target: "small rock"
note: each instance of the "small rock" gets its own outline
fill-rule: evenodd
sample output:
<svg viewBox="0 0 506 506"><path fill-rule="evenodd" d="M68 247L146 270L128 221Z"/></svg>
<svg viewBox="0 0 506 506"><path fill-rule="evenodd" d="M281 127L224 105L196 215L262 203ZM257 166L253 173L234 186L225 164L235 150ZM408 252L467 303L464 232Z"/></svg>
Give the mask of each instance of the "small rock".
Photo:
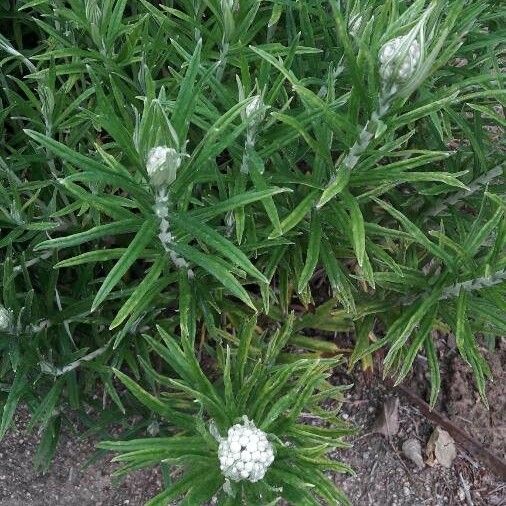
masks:
<svg viewBox="0 0 506 506"><path fill-rule="evenodd" d="M425 466L422 455L420 442L414 438L408 438L402 445L402 450L405 456L413 462L419 469L423 469Z"/></svg>
<svg viewBox="0 0 506 506"><path fill-rule="evenodd" d="M456 450L454 440L449 434L449 433L439 427L436 427L430 437L426 447L427 463L428 465L433 466L437 463L441 464L443 467L450 468L456 456Z"/></svg>

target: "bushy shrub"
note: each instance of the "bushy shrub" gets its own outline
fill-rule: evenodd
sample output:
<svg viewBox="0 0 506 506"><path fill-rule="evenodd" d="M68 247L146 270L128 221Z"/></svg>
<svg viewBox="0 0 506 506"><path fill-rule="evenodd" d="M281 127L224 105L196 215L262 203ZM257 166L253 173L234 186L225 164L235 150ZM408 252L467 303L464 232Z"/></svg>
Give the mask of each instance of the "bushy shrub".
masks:
<svg viewBox="0 0 506 506"><path fill-rule="evenodd" d="M453 331L461 357L472 367L482 398L489 373L476 334L493 350L496 337L505 334L506 232L503 191L504 151L504 89L499 54L504 13L497 1L320 1L194 0L166 1L16 1L2 7L1 64L0 251L2 266L0 369L3 408L0 437L7 431L18 402L28 403L34 424L44 428L38 463L47 463L56 446L59 428L68 411L109 406L96 423L103 425L138 408L115 381L114 369L132 377L147 392L164 378L173 386L177 369L154 358L162 345L155 328L186 343L185 360L191 360L190 344L206 352L220 373L216 384L226 381L226 343L233 361L244 345L239 328L258 314L257 334L269 336L296 310L288 343L296 353L281 356L299 371L316 371L320 382L330 363L320 358L338 355L338 346L325 338L327 332L354 331L355 347L348 363L369 365L372 352L386 346L384 372L402 382L420 352L426 355L432 384L430 400L434 404L439 390L438 335ZM190 383L178 386L204 406L193 433L211 416L225 435L225 425L205 406L201 384ZM246 415L259 426L252 412L230 411L230 398L223 413L231 425Z"/></svg>

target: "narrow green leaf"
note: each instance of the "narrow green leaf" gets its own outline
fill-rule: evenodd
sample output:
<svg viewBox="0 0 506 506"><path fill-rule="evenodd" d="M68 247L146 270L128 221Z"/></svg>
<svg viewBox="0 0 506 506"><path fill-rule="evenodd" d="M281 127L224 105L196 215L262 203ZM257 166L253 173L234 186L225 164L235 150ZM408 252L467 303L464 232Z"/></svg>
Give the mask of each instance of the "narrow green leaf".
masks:
<svg viewBox="0 0 506 506"><path fill-rule="evenodd" d="M364 220L359 206L357 201L353 195L347 191L343 191L341 194L345 204L349 210L351 222L351 231L352 241L359 266L362 267L364 262L365 250L365 241L366 241Z"/></svg>
<svg viewBox="0 0 506 506"><path fill-rule="evenodd" d="M324 190L316 206L319 210L327 203L336 195L340 193L347 185L350 179L350 175L351 171L343 165L339 165L336 169L336 171L331 180L327 186Z"/></svg>
<svg viewBox="0 0 506 506"><path fill-rule="evenodd" d="M107 236L113 236L121 234L133 232L139 229L140 220L129 219L113 223L103 225L99 225L88 230L68 236L51 239L44 241L36 245L34 249L36 251L46 249L61 249L75 246Z"/></svg>
<svg viewBox="0 0 506 506"><path fill-rule="evenodd" d="M114 249L109 249L90 251L81 254L61 261L55 264L53 268L58 269L60 268L71 267L88 263L101 262L120 258L126 250L126 248L112 248Z"/></svg>
<svg viewBox="0 0 506 506"><path fill-rule="evenodd" d="M18 404L19 403L24 391L27 386L26 371L22 366L16 372L15 376L8 395L3 407L2 416L0 426L0 440L2 440L8 430Z"/></svg>
<svg viewBox="0 0 506 506"><path fill-rule="evenodd" d="M105 300L107 296L113 289L146 247L153 239L155 232L155 225L153 220L146 220L143 224L132 241L127 248L125 252L107 275L96 295L92 305L91 311L93 311Z"/></svg>
<svg viewBox="0 0 506 506"><path fill-rule="evenodd" d="M161 401L146 391L126 375L118 370L113 368L114 373L136 399L152 411L183 427L191 423L191 416L181 414L171 409Z"/></svg>
<svg viewBox="0 0 506 506"><path fill-rule="evenodd" d="M178 243L174 243L171 247L180 255L187 260L192 262L198 265L215 277L218 281L234 295L256 311L256 309L247 292L237 280L230 272L231 269L227 269L220 263L214 260L212 256L204 254L191 246Z"/></svg>
<svg viewBox="0 0 506 506"><path fill-rule="evenodd" d="M230 241L210 227L200 221L193 219L189 214L178 214L174 213L171 218L174 223L186 232L210 246L255 278L264 283L267 283L267 280L261 272L257 270L243 252Z"/></svg>
<svg viewBox="0 0 506 506"><path fill-rule="evenodd" d="M282 220L281 224L281 228L284 234L296 226L300 221L304 219L314 205L315 199L317 194L317 190L313 190L305 196L288 216ZM277 235L273 232L269 235L269 239L277 238Z"/></svg>
<svg viewBox="0 0 506 506"><path fill-rule="evenodd" d="M202 39L198 39L196 46L179 89L179 93L176 100L173 114L171 119L175 130L178 135L180 144L183 144L186 139L186 133L189 122L196 99L195 86L195 82L200 64L200 57L202 45Z"/></svg>
<svg viewBox="0 0 506 506"><path fill-rule="evenodd" d="M114 318L109 327L110 331L119 325L135 310L138 305L142 303L144 297L151 287L153 283L159 276L167 262L166 258L161 254L155 261L140 283L121 307Z"/></svg>
<svg viewBox="0 0 506 506"><path fill-rule="evenodd" d="M291 191L290 189L284 188L272 187L269 189L258 191L249 191L242 194L234 196L226 200L202 209L192 210L190 213L192 217L203 220L207 220L224 213L270 197L277 194Z"/></svg>
<svg viewBox="0 0 506 506"><path fill-rule="evenodd" d="M355 305L351 285L333 252L332 248L328 242L328 240L324 240L322 249L320 247L320 254L323 265L324 264L326 273L330 283L334 296L340 299L346 310L351 313L355 313Z"/></svg>
<svg viewBox="0 0 506 506"><path fill-rule="evenodd" d="M209 465L207 462L204 464L196 464L189 469L183 476L172 484L162 492L147 502L145 506L166 506L175 499L178 499L190 489L193 483L197 482L209 472Z"/></svg>
<svg viewBox="0 0 506 506"><path fill-rule="evenodd" d="M196 318L196 309L195 296L193 284L184 270L180 270L179 275L179 306L180 322L181 336L182 340L190 342L192 346L194 345L197 325Z"/></svg>
<svg viewBox="0 0 506 506"><path fill-rule="evenodd" d="M269 196L263 199L262 198L262 203L271 222L274 228L274 232L279 235L282 235L282 231L280 222L277 210L272 196ZM268 185L263 176L254 165L251 169L250 174L253 182L257 191L264 191L268 189Z"/></svg>
<svg viewBox="0 0 506 506"><path fill-rule="evenodd" d="M439 246L430 241L420 229L403 214L386 202L372 196L372 199L382 207L401 223L414 240L423 246L429 251L446 262L449 267L452 267L453 261L451 256Z"/></svg>
<svg viewBox="0 0 506 506"><path fill-rule="evenodd" d="M320 252L321 234L322 232L320 219L317 211L314 211L312 215L310 226L310 232L305 264L299 277L297 290L300 294L306 287L313 274L320 256Z"/></svg>
<svg viewBox="0 0 506 506"><path fill-rule="evenodd" d="M106 176L110 174L114 176L118 177L118 173L115 172L108 167L89 157L81 154L61 143L41 133L29 129L25 129L24 132L30 137L36 141L41 145L51 151L56 155L85 171L94 171Z"/></svg>
<svg viewBox="0 0 506 506"><path fill-rule="evenodd" d="M237 380L237 384L239 388L243 385L247 362L247 361L250 356L250 349L254 331L257 321L256 315L255 315L243 322L238 335L239 340L239 344L237 352L237 363L236 368Z"/></svg>
<svg viewBox="0 0 506 506"><path fill-rule="evenodd" d="M432 329L433 323L437 313L438 304L435 304L424 316L417 330L414 338L408 349L406 356L404 357L399 371L396 376L395 385L399 385L409 373L412 367L414 361L420 349L423 345L426 339L430 337L430 333Z"/></svg>
<svg viewBox="0 0 506 506"><path fill-rule="evenodd" d="M438 358L436 349L431 337L430 336L424 341L425 345L425 350L428 361L430 381L431 386L429 403L432 409L435 404L437 400L441 386L441 378Z"/></svg>

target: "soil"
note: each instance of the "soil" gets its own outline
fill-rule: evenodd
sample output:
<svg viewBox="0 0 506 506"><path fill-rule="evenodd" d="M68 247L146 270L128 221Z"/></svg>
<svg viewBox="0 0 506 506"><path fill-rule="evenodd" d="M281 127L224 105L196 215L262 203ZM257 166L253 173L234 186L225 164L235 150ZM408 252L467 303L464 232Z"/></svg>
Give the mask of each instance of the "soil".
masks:
<svg viewBox="0 0 506 506"><path fill-rule="evenodd" d="M420 442L424 459L426 444L435 426L404 397L381 380L381 368L378 360L372 373L336 371L334 381L351 385L342 408L342 416L359 429L352 448L336 451L334 457L354 468L356 476L337 474L332 477L346 493L354 506L445 506L450 505L485 506L506 506L506 484L457 444L457 456L448 470L437 464L419 469L402 454L402 443L409 438L415 438ZM20 410L16 416L16 426L0 444L0 506L55 506L75 504L82 506L140 506L162 488L161 477L157 469L139 471L128 476L126 480L115 483L111 477L116 465L105 459L84 467L94 452L96 441L77 437L75 432L63 434L52 466L46 474L35 472L32 463L39 437L25 430L28 418L26 411ZM487 388L490 410L484 406L476 392L470 370L458 357L451 335L438 340L441 362L442 392L436 409L502 459L506 452L504 373L506 361L506 342L493 355L482 350L488 359L495 379ZM398 418L399 430L389 438L373 430L386 400L393 397L399 398ZM420 397L426 398L427 372L424 357L418 357L412 377L406 382Z"/></svg>
<svg viewBox="0 0 506 506"><path fill-rule="evenodd" d="M409 438L416 438L421 444L423 459L427 461L425 451L428 440L435 427L401 392L389 386L381 380L381 367L379 359L375 364L375 373L357 374L350 378L354 383L343 406L342 413L345 418L360 429L351 449L336 452L336 458L347 463L357 472L355 477L336 475L335 480L347 494L353 505L368 506L378 505L393 506L443 505L506 506L506 484L474 457L457 444L457 456L448 470L440 465L420 469L403 455L402 444ZM442 380L441 392L435 409L499 458L504 459L506 454L506 395L504 388L506 377L506 340L502 340L495 352L489 353L485 348L480 350L488 360L494 381L487 384L488 410L478 395L471 371L456 353L454 337L450 335L437 338ZM393 397L399 397L399 431L389 438L373 431L386 400ZM412 375L406 382L410 389L423 399L428 399L428 379L427 366L424 357L418 357ZM343 371L335 380L346 383L347 374Z"/></svg>
<svg viewBox="0 0 506 506"><path fill-rule="evenodd" d="M36 451L39 438L36 434L27 432L26 427L30 417L25 409L19 409L15 417L15 426L0 443L0 506L118 506L122 505L139 506L161 490L161 477L156 469L137 471L117 483L111 475L117 466L110 462L110 457L88 465L88 460L93 457L96 451L96 441L90 438L82 439L75 432L63 431L53 463L48 472L42 473L35 470L32 461Z"/></svg>
<svg viewBox="0 0 506 506"><path fill-rule="evenodd" d="M504 343L500 353L490 354L489 360L494 376L494 381L488 384L487 395L489 402L489 410L480 401L474 389L472 375L469 369L456 357L452 359L451 364L452 381L448 386L449 395L447 410L449 417L457 424L466 430L477 440L485 446L495 450L499 457L506 459L506 427L505 422L506 404L505 385L506 380L505 367L506 347Z"/></svg>
<svg viewBox="0 0 506 506"><path fill-rule="evenodd" d="M360 432L351 449L336 451L335 458L348 464L355 470L357 476L336 475L334 480L346 493L354 506L371 506L375 505L396 506L417 506L421 505L440 506L462 505L475 506L506 506L506 486L477 460L457 445L457 456L451 468L447 469L437 464L433 467L426 465L422 470L405 457L402 450L402 443L411 437L421 442L422 456L426 461L425 449L430 436L435 427L411 404L399 394L399 431L390 438L372 431L386 401L397 394L381 383L373 384L363 377L356 382L343 407L343 416L359 428Z"/></svg>

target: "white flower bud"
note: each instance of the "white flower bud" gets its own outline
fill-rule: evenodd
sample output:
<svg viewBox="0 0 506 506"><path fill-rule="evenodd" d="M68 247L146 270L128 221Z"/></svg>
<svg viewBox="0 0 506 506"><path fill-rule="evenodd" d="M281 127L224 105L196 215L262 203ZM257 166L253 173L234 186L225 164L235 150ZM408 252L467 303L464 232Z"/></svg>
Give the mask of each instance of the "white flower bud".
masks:
<svg viewBox="0 0 506 506"><path fill-rule="evenodd" d="M158 146L151 149L147 156L146 168L152 184L157 187L170 184L175 180L177 169L181 166L182 156L175 149L164 146Z"/></svg>
<svg viewBox="0 0 506 506"><path fill-rule="evenodd" d="M274 454L272 445L267 439L265 433L256 427L253 422L249 420L244 416L244 425L237 424L229 428L227 438L222 438L219 445L218 454L221 469L225 477L233 481L247 480L251 482L256 482L263 478L268 468L272 463L274 459ZM261 445L265 449L261 453L259 450Z"/></svg>
<svg viewBox="0 0 506 506"><path fill-rule="evenodd" d="M0 332L7 332L11 330L12 329L13 321L13 316L12 311L8 309L1 305L0 306Z"/></svg>
<svg viewBox="0 0 506 506"><path fill-rule="evenodd" d="M420 61L421 50L418 42L415 38L406 50L405 46L406 40L410 36L406 35L392 39L383 45L379 53L379 59L381 64L380 71L381 77L385 80L395 80L404 81L410 78L414 73Z"/></svg>
<svg viewBox="0 0 506 506"><path fill-rule="evenodd" d="M246 448L248 452L252 453L256 451L257 447L257 441L252 441L250 440L247 445Z"/></svg>
<svg viewBox="0 0 506 506"><path fill-rule="evenodd" d="M261 95L257 95L252 98L250 103L245 107L244 114L244 118L247 120L256 119L256 121L260 121L263 117L265 108Z"/></svg>

